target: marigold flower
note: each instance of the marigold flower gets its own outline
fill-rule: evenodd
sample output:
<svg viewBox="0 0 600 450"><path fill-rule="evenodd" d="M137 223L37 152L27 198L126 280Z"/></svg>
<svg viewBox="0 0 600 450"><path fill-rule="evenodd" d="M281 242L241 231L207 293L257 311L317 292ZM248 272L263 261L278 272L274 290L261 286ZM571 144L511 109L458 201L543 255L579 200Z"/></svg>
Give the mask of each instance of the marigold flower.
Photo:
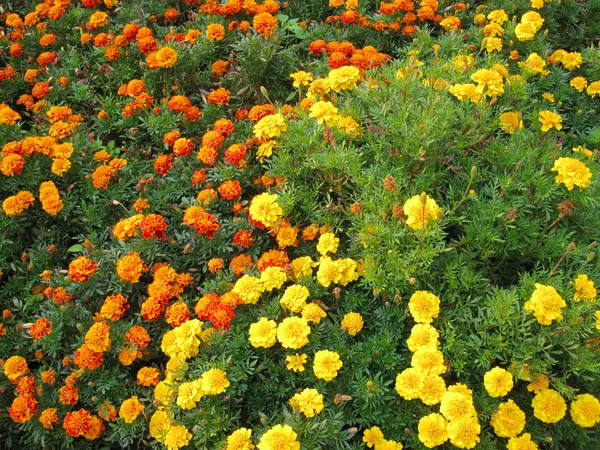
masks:
<svg viewBox="0 0 600 450"><path fill-rule="evenodd" d="M134 252L130 252L129 254L118 259L116 265L116 270L117 274L121 280L131 283L137 283L139 280L144 269L144 262L138 253Z"/></svg>
<svg viewBox="0 0 600 450"><path fill-rule="evenodd" d="M230 93L231 92L224 88L219 88L209 93L207 97L207 101L212 104L219 105L224 105L229 103L231 97Z"/></svg>
<svg viewBox="0 0 600 450"><path fill-rule="evenodd" d="M252 450L256 447L252 444L251 438L252 430L245 428L240 428L231 433L227 438L227 445L226 450Z"/></svg>
<svg viewBox="0 0 600 450"><path fill-rule="evenodd" d="M257 348L261 347L266 348L272 347L277 341L277 324L274 320L270 320L264 317L263 317L256 322L250 325L249 332L249 341L253 347Z"/></svg>
<svg viewBox="0 0 600 450"><path fill-rule="evenodd" d="M418 426L418 435L419 439L426 447L431 448L441 445L448 440L447 426L448 424L444 418L444 417L436 413L432 413L420 419Z"/></svg>
<svg viewBox="0 0 600 450"><path fill-rule="evenodd" d="M263 139L267 140L272 138L281 136L281 133L287 130L287 125L284 118L281 114L277 113L278 114L269 114L260 119L253 127L254 134L257 139Z"/></svg>
<svg viewBox="0 0 600 450"><path fill-rule="evenodd" d="M424 384L424 380L426 376L419 368L408 368L397 375L395 383L395 389L398 394L405 399L408 400L419 398L421 392Z"/></svg>
<svg viewBox="0 0 600 450"><path fill-rule="evenodd" d="M541 111L539 114L539 120L542 125L541 131L545 132L549 131L553 127L560 131L563 128L562 123L562 117L558 114L551 111Z"/></svg>
<svg viewBox="0 0 600 450"><path fill-rule="evenodd" d="M124 419L126 423L130 424L135 420L140 413L144 410L144 406L139 401L137 396L133 396L123 401L119 410L119 417Z"/></svg>
<svg viewBox="0 0 600 450"><path fill-rule="evenodd" d="M286 363L286 368L295 372L302 372L305 370L304 365L307 360L307 354L293 354L287 356L286 359L287 365Z"/></svg>
<svg viewBox="0 0 600 450"><path fill-rule="evenodd" d="M17 423L25 423L32 419L38 410L39 409L37 401L34 396L25 396L19 395L15 397L10 407L8 408L10 416L13 421Z"/></svg>
<svg viewBox="0 0 600 450"><path fill-rule="evenodd" d="M596 299L597 293L593 281L589 279L588 275L580 274L575 281L570 283L570 284L574 286L576 291L574 295L574 300L578 302L582 300L585 301L592 301Z"/></svg>
<svg viewBox="0 0 600 450"><path fill-rule="evenodd" d="M90 328L86 334L84 340L88 347L92 350L98 352L104 352L110 350L111 346L110 333L110 326L103 322L95 322Z"/></svg>
<svg viewBox="0 0 600 450"><path fill-rule="evenodd" d="M341 323L342 330L346 331L350 336L355 336L362 330L364 323L363 319L360 313L352 312L345 315Z"/></svg>
<svg viewBox="0 0 600 450"><path fill-rule="evenodd" d="M511 374L504 369L499 367L495 367L484 374L484 385L488 394L492 397L499 397L507 395L513 387L513 378Z"/></svg>
<svg viewBox="0 0 600 450"><path fill-rule="evenodd" d="M409 301L409 310L415 321L421 323L431 323L439 314L440 299L435 294L425 291L416 291L411 297Z"/></svg>
<svg viewBox="0 0 600 450"><path fill-rule="evenodd" d="M442 211L435 201L424 192L419 195L415 195L405 202L403 209L407 217L406 225L416 230L422 230L429 222L437 220L441 215Z"/></svg>
<svg viewBox="0 0 600 450"><path fill-rule="evenodd" d="M554 287L536 283L534 288L536 288L531 297L530 300L525 303L524 308L529 311L532 311L539 323L543 325L551 325L554 320L558 321L562 320L562 309L566 307L566 303L558 293Z"/></svg>
<svg viewBox="0 0 600 450"><path fill-rule="evenodd" d="M299 442L297 442L297 435L289 425L283 425L277 424L262 435L258 444L257 445L257 450L278 450L282 449L289 450L300 450L301 447Z"/></svg>
<svg viewBox="0 0 600 450"><path fill-rule="evenodd" d="M39 420L43 427L47 429L53 429L53 425L60 423L60 419L58 417L56 408L46 408L41 414Z"/></svg>
<svg viewBox="0 0 600 450"><path fill-rule="evenodd" d="M222 370L213 368L203 373L202 378L202 391L207 395L216 395L225 392L226 388L230 386L230 383L226 376L226 372Z"/></svg>
<svg viewBox="0 0 600 450"><path fill-rule="evenodd" d="M326 381L330 381L337 377L339 371L343 365L338 353L333 351L325 350L320 350L315 353L313 365L313 371L316 377L323 379Z"/></svg>
<svg viewBox="0 0 600 450"><path fill-rule="evenodd" d="M4 373L7 377L11 383L16 384L21 377L29 373L29 369L26 361L24 357L18 356L10 356L4 363Z"/></svg>
<svg viewBox="0 0 600 450"><path fill-rule="evenodd" d="M551 389L547 389L536 394L532 401L532 405L534 412L534 416L545 423L555 423L562 419L566 415L567 405L563 398L555 391Z"/></svg>
<svg viewBox="0 0 600 450"><path fill-rule="evenodd" d="M34 342L48 335L52 332L52 322L45 318L38 318L34 324L33 324L29 330L29 333L32 337Z"/></svg>
<svg viewBox="0 0 600 450"><path fill-rule="evenodd" d="M219 24L212 23L208 25L206 29L206 33L207 39L212 41L215 40L220 40L224 39L225 35L225 31L224 27L220 24Z"/></svg>
<svg viewBox="0 0 600 450"><path fill-rule="evenodd" d="M589 168L582 162L575 158L563 157L556 159L553 167L551 170L559 173L558 174L555 179L556 183L561 183L565 185L569 191L575 186L579 187L581 190L590 186L592 174Z"/></svg>
<svg viewBox="0 0 600 450"><path fill-rule="evenodd" d="M277 203L278 194L272 194L264 193L254 197L251 202L249 212L253 219L258 221L268 227L273 227L282 215L282 209Z"/></svg>
<svg viewBox="0 0 600 450"><path fill-rule="evenodd" d="M253 19L253 26L256 31L260 34L267 39L271 37L275 30L278 22L276 18L267 12L261 12L263 13L256 14Z"/></svg>
<svg viewBox="0 0 600 450"><path fill-rule="evenodd" d="M79 256L69 264L69 275L71 280L77 282L87 282L94 273L98 266L98 264L94 261L85 256Z"/></svg>

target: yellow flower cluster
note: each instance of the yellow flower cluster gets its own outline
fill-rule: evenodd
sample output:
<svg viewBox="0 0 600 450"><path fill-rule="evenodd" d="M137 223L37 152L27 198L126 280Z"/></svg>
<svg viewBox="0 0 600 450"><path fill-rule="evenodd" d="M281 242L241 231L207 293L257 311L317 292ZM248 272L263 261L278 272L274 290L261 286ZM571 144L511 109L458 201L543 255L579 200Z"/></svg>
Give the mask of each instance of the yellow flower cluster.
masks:
<svg viewBox="0 0 600 450"><path fill-rule="evenodd" d="M290 403L293 408L298 410L308 418L311 418L320 413L324 409L323 400L323 395L319 393L316 389L307 388L295 395L290 399Z"/></svg>
<svg viewBox="0 0 600 450"><path fill-rule="evenodd" d="M380 428L376 426L374 426L369 429L366 429L363 434L363 442L370 448L374 448L374 450L402 450L404 446L400 443L392 440L385 439L384 435Z"/></svg>

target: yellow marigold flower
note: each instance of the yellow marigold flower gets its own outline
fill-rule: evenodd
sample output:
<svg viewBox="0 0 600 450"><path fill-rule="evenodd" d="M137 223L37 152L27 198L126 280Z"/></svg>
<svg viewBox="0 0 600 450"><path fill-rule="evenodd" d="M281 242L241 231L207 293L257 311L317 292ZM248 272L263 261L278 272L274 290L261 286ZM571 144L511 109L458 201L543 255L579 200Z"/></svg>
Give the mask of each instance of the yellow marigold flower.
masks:
<svg viewBox="0 0 600 450"><path fill-rule="evenodd" d="M318 124L322 124L324 121L326 125L334 125L335 120L337 116L338 110L331 102L327 101L318 101L310 107L309 112L309 117L316 118Z"/></svg>
<svg viewBox="0 0 600 450"><path fill-rule="evenodd" d="M380 442L384 440L384 435L380 428L376 426L374 426L369 429L366 429L363 434L363 441L370 449L376 445Z"/></svg>
<svg viewBox="0 0 600 450"><path fill-rule="evenodd" d="M549 385L549 379L545 375L538 373L533 377L533 381L528 384L527 388L529 392L533 392L537 393L543 390L548 389Z"/></svg>
<svg viewBox="0 0 600 450"><path fill-rule="evenodd" d="M323 318L327 317L327 313L315 302L311 302L302 306L302 310L301 315L306 321L310 323L319 324Z"/></svg>
<svg viewBox="0 0 600 450"><path fill-rule="evenodd" d="M267 115L261 119L254 125L253 129L255 137L262 140L266 140L281 136L281 133L287 130L287 125L284 118L281 114L277 113L275 114Z"/></svg>
<svg viewBox="0 0 600 450"><path fill-rule="evenodd" d="M591 394L583 394L577 396L576 400L571 403L570 410L571 417L575 423L581 427L588 428L593 427L600 422L600 401Z"/></svg>
<svg viewBox="0 0 600 450"><path fill-rule="evenodd" d="M507 447L508 450L538 450L538 446L531 440L531 435L528 433L526 433L521 436L516 438L512 438L508 440Z"/></svg>
<svg viewBox="0 0 600 450"><path fill-rule="evenodd" d="M20 356L10 356L4 363L3 369L6 376L12 384L16 384L21 377L29 373L29 370L26 359Z"/></svg>
<svg viewBox="0 0 600 450"><path fill-rule="evenodd" d="M524 428L526 423L525 417L525 413L515 404L513 400L508 400L508 401L499 405L498 411L492 414L490 424L493 428L497 436L508 438L513 438L520 434Z"/></svg>
<svg viewBox="0 0 600 450"><path fill-rule="evenodd" d="M392 440L389 440L383 439L375 445L375 450L402 450L404 446L400 443Z"/></svg>
<svg viewBox="0 0 600 450"><path fill-rule="evenodd" d="M277 338L284 348L299 349L309 342L308 336L311 331L306 319L297 317L287 317L279 325L277 329Z"/></svg>
<svg viewBox="0 0 600 450"><path fill-rule="evenodd" d="M277 342L277 324L274 320L270 320L264 317L263 317L256 322L250 325L249 332L249 341L253 347L257 348L261 347L266 348L272 347Z"/></svg>
<svg viewBox="0 0 600 450"><path fill-rule="evenodd" d="M236 430L227 437L227 445L226 450L253 450L255 447L251 440L252 430L245 428L240 428Z"/></svg>
<svg viewBox="0 0 600 450"><path fill-rule="evenodd" d="M474 61L474 58L470 55L459 55L455 57L454 56L453 62L454 68L459 71L463 71L472 65Z"/></svg>
<svg viewBox="0 0 600 450"><path fill-rule="evenodd" d="M511 374L503 368L495 367L484 374L484 385L488 394L492 397L499 397L507 395L513 387L513 378Z"/></svg>
<svg viewBox="0 0 600 450"><path fill-rule="evenodd" d="M541 74L543 76L548 75L549 71L544 69L546 63L537 53L533 53L528 56L525 62L519 62L519 66L525 71L526 71L533 75L537 74Z"/></svg>
<svg viewBox="0 0 600 450"><path fill-rule="evenodd" d="M137 417L144 409L144 407L139 401L137 396L133 396L123 402L119 410L119 417L123 418L128 424L133 422Z"/></svg>
<svg viewBox="0 0 600 450"><path fill-rule="evenodd" d="M534 416L545 423L555 423L562 419L566 415L567 405L563 398L555 390L547 389L536 394L532 401L532 406L534 410Z"/></svg>
<svg viewBox="0 0 600 450"><path fill-rule="evenodd" d="M595 312L594 316L596 319L596 329L599 330L600 330L600 310Z"/></svg>
<svg viewBox="0 0 600 450"><path fill-rule="evenodd" d="M350 336L355 336L362 330L364 323L363 319L360 313L352 312L345 315L341 323L342 330L346 331Z"/></svg>
<svg viewBox="0 0 600 450"><path fill-rule="evenodd" d="M498 9L500 10L495 10L490 12L487 16L487 19L492 22L499 24L497 25L502 25L508 20L508 16L507 13L502 9Z"/></svg>
<svg viewBox="0 0 600 450"><path fill-rule="evenodd" d="M590 83L586 90L586 93L593 98L599 95L600 95L600 80Z"/></svg>
<svg viewBox="0 0 600 450"><path fill-rule="evenodd" d="M418 426L418 435L420 442L428 448L432 448L443 444L448 439L447 426L447 422L440 414L432 413L420 419Z"/></svg>
<svg viewBox="0 0 600 450"><path fill-rule="evenodd" d="M304 365L307 360L307 354L293 354L287 356L286 359L287 364L286 367L289 370L296 372L303 372L305 369Z"/></svg>
<svg viewBox="0 0 600 450"><path fill-rule="evenodd" d="M501 127L502 130L508 133L513 134L514 132L523 128L523 123L520 112L512 111L514 112L508 112L501 114L499 118Z"/></svg>
<svg viewBox="0 0 600 450"><path fill-rule="evenodd" d="M155 388L154 393L155 402L160 407L168 408L176 398L176 391L171 380L163 380L158 383Z"/></svg>
<svg viewBox="0 0 600 450"><path fill-rule="evenodd" d="M465 385L461 383L457 383L448 387L448 391L451 392L460 393L468 397L471 401L471 403L473 399L472 394L472 390L470 389Z"/></svg>
<svg viewBox="0 0 600 450"><path fill-rule="evenodd" d="M176 450L187 445L192 437L192 434L188 432L187 428L185 426L176 424L178 425L172 425L169 427L164 439L164 443L167 447L168 450Z"/></svg>
<svg viewBox="0 0 600 450"><path fill-rule="evenodd" d="M258 147L256 154L256 158L261 164L263 163L265 158L272 156L274 147L275 147L277 141L271 140L268 141L263 143Z"/></svg>
<svg viewBox="0 0 600 450"><path fill-rule="evenodd" d="M427 375L423 380L423 386L419 394L420 400L425 404L431 406L440 403L443 397L446 392L446 386L443 378L437 375Z"/></svg>
<svg viewBox="0 0 600 450"><path fill-rule="evenodd" d="M316 265L312 259L308 256L307 256L297 258L292 261L292 271L295 278L298 279L311 276L313 271L313 267Z"/></svg>
<svg viewBox="0 0 600 450"><path fill-rule="evenodd" d="M313 371L316 377L326 381L330 381L337 377L339 369L344 365L337 352L326 350L320 350L315 353L313 365Z"/></svg>
<svg viewBox="0 0 600 450"><path fill-rule="evenodd" d="M441 216L442 211L435 201L424 192L419 195L415 195L406 201L403 207L404 212L407 217L406 224L413 229L420 230L424 228L429 222L437 220Z"/></svg>
<svg viewBox="0 0 600 450"><path fill-rule="evenodd" d="M480 440L479 435L481 428L476 417L470 417L454 420L448 422L447 430L450 441L454 446L463 449L470 449L475 447Z"/></svg>
<svg viewBox="0 0 600 450"><path fill-rule="evenodd" d="M542 95L543 99L547 101L552 103L555 101L554 96L552 93L543 93Z"/></svg>
<svg viewBox="0 0 600 450"><path fill-rule="evenodd" d="M343 270L342 266L336 261L331 260L331 258L327 257L321 257L319 261L319 268L317 272L317 279L320 284L324 287L329 287L331 283L339 283L342 278Z"/></svg>
<svg viewBox="0 0 600 450"><path fill-rule="evenodd" d="M578 52L565 52L561 57L560 61L563 65L565 69L571 71L575 70L580 67L583 62L582 54Z"/></svg>
<svg viewBox="0 0 600 450"><path fill-rule="evenodd" d="M540 324L545 325L551 325L554 320L558 321L562 320L562 310L566 305L566 303L558 293L554 287L535 283L535 289L529 301L526 302L524 306L527 311L532 311Z"/></svg>
<svg viewBox="0 0 600 450"><path fill-rule="evenodd" d="M155 56L157 65L162 68L169 68L173 66L177 62L178 58L178 53L174 49L167 47L163 47L157 51Z"/></svg>
<svg viewBox="0 0 600 450"><path fill-rule="evenodd" d="M548 110L539 112L539 121L542 125L541 131L545 132L549 131L553 127L560 131L563 128L562 123L562 117L558 114Z"/></svg>
<svg viewBox="0 0 600 450"><path fill-rule="evenodd" d="M86 334L84 340L85 344L93 351L102 353L107 351L111 349L110 330L110 326L103 322L95 322L90 328Z"/></svg>
<svg viewBox="0 0 600 450"><path fill-rule="evenodd" d="M315 79L311 84L309 88L307 93L307 97L312 100L316 100L318 98L322 98L331 91L331 87L329 83L329 79L325 78L326 79Z"/></svg>
<svg viewBox="0 0 600 450"><path fill-rule="evenodd" d="M572 190L574 186L580 187L580 190L590 186L592 174L589 168L582 162L575 158L565 157L561 157L556 160L552 169L552 171L559 172L555 179L556 183L561 183L565 185L568 190Z"/></svg>
<svg viewBox="0 0 600 450"><path fill-rule="evenodd" d="M574 295L574 300L578 302L582 300L585 301L592 301L596 299L597 293L595 288L594 283L588 276L584 274L580 274L574 282L569 283L574 286L576 291Z"/></svg>
<svg viewBox="0 0 600 450"><path fill-rule="evenodd" d="M322 256L326 256L330 252L335 254L337 251L339 243L339 238L336 237L334 233L330 232L320 235L318 243L316 249Z"/></svg>
<svg viewBox="0 0 600 450"><path fill-rule="evenodd" d="M319 393L316 389L307 388L295 395L290 399L290 403L294 409L298 409L302 413L308 418L311 418L320 413L324 409L323 399L323 395Z"/></svg>
<svg viewBox="0 0 600 450"><path fill-rule="evenodd" d="M201 399L204 394L202 387L202 378L194 381L181 383L178 388L178 394L176 402L179 407L185 410L192 409L196 407L196 403Z"/></svg>
<svg viewBox="0 0 600 450"><path fill-rule="evenodd" d="M230 383L226 376L226 372L222 370L213 368L203 373L201 378L202 384L202 390L205 394L210 395L216 395L225 392L226 388L230 386Z"/></svg>
<svg viewBox="0 0 600 450"><path fill-rule="evenodd" d="M428 324L417 324L412 327L411 333L407 341L408 348L411 352L415 352L419 348L423 346L437 348L439 345L439 333L434 327Z"/></svg>
<svg viewBox="0 0 600 450"><path fill-rule="evenodd" d="M289 76L294 80L293 85L294 88L298 88L301 86L305 86L309 84L309 83L313 81L313 77L310 73L303 71L299 71L294 73L293 73Z"/></svg>
<svg viewBox="0 0 600 450"><path fill-rule="evenodd" d="M439 307L440 303L440 299L434 294L427 291L416 291L411 297L408 304L409 310L414 320L419 323L431 323L434 318L438 317L440 309Z"/></svg>
<svg viewBox="0 0 600 450"><path fill-rule="evenodd" d="M231 292L238 294L245 304L256 304L260 298L263 291L263 287L262 283L260 279L249 275L244 275L237 280Z"/></svg>
<svg viewBox="0 0 600 450"><path fill-rule="evenodd" d="M456 97L459 101L464 101L468 99L474 103L478 103L481 97L481 93L477 89L477 85L470 83L466 84L454 84L449 88L449 92Z"/></svg>
<svg viewBox="0 0 600 450"><path fill-rule="evenodd" d="M171 426L171 421L168 412L160 409L154 413L150 419L149 423L149 427L150 435L159 441L159 442L164 443L164 438L168 431Z"/></svg>
<svg viewBox="0 0 600 450"><path fill-rule="evenodd" d="M397 375L395 383L395 389L398 394L406 400L410 400L418 398L423 387L426 375L419 368L408 368Z"/></svg>
<svg viewBox="0 0 600 450"><path fill-rule="evenodd" d="M582 154L587 157L590 158L593 156L593 152L590 150L582 146L578 146L578 147L571 148L573 152Z"/></svg>
<svg viewBox="0 0 600 450"><path fill-rule="evenodd" d="M442 397L440 407L440 413L448 420L454 420L467 417L475 417L477 414L473 404L472 398L466 394L458 392L453 392L448 390Z"/></svg>
<svg viewBox="0 0 600 450"><path fill-rule="evenodd" d="M280 218L282 214L282 208L277 204L278 194L273 194L264 193L254 197L251 202L249 209L249 212L253 219L258 221L268 227L274 226Z"/></svg>
<svg viewBox="0 0 600 450"><path fill-rule="evenodd" d="M431 347L419 347L414 353L411 359L411 366L420 370L426 375L440 375L446 372L446 367L444 364L444 355L438 350Z"/></svg>
<svg viewBox="0 0 600 450"><path fill-rule="evenodd" d="M283 425L277 424L261 436L259 443L257 445L257 450L300 450L300 444L297 440L297 435L289 425Z"/></svg>
<svg viewBox="0 0 600 450"><path fill-rule="evenodd" d="M486 50L489 54L490 53L494 51L498 51L498 52L502 51L502 40L501 38L493 37L490 36L485 39L486 46Z"/></svg>
<svg viewBox="0 0 600 450"><path fill-rule="evenodd" d="M339 93L342 90L349 90L354 88L361 77L359 69L353 66L343 66L339 68L331 70L328 76L329 85L332 90Z"/></svg>
<svg viewBox="0 0 600 450"><path fill-rule="evenodd" d="M266 268L261 274L260 280L263 287L263 291L269 292L275 289L279 289L286 282L287 276L285 272L279 266L275 266Z"/></svg>
<svg viewBox="0 0 600 450"><path fill-rule="evenodd" d="M282 307L296 313L301 311L307 300L310 294L309 290L304 286L296 284L287 287L279 302Z"/></svg>
<svg viewBox="0 0 600 450"><path fill-rule="evenodd" d="M504 88L502 76L497 71L488 69L480 69L473 74L472 74L471 78L477 85L477 91L481 94L489 97L493 97L501 95L504 93Z"/></svg>

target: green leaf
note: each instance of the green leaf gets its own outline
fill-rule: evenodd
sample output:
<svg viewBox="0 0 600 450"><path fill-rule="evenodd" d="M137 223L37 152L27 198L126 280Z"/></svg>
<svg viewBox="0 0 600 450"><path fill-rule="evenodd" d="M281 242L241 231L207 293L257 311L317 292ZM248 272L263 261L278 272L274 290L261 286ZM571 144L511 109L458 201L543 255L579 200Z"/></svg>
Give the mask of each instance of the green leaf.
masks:
<svg viewBox="0 0 600 450"><path fill-rule="evenodd" d="M84 250L84 246L80 244L76 244L72 246L67 250L67 253L76 253L80 252Z"/></svg>

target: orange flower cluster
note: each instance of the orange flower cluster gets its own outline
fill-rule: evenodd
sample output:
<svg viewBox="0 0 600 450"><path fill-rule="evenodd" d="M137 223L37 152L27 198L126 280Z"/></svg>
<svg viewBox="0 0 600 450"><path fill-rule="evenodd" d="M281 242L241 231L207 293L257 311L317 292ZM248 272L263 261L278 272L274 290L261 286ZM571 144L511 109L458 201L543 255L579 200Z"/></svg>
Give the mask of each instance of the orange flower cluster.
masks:
<svg viewBox="0 0 600 450"><path fill-rule="evenodd" d="M164 237L164 233L168 226L165 220L161 215L155 214L150 214L146 215L138 214L128 218L120 220L115 226L113 230L113 235L120 240L126 240L136 235L137 229L141 229L142 238L149 240L155 237L161 241Z"/></svg>
<svg viewBox="0 0 600 450"><path fill-rule="evenodd" d="M116 293L106 297L100 311L96 314L95 320L109 320L113 322L118 320L122 318L129 307L129 303L127 298L120 293Z"/></svg>
<svg viewBox="0 0 600 450"><path fill-rule="evenodd" d="M196 158L201 161L206 165L210 167L215 165L217 161L219 153L219 150L222 146L224 141L235 129L235 127L231 121L227 119L220 119L214 122L212 130L208 130L202 137L202 145L198 153Z"/></svg>
<svg viewBox="0 0 600 450"><path fill-rule="evenodd" d="M7 216L12 217L20 215L21 213L35 202L35 197L28 191L20 191L19 193L13 196L8 197L3 201L2 206L4 212Z"/></svg>
<svg viewBox="0 0 600 450"><path fill-rule="evenodd" d="M210 92L207 98L208 103L214 104L219 106L228 104L230 100L230 91L224 88L219 88L211 92Z"/></svg>
<svg viewBox="0 0 600 450"><path fill-rule="evenodd" d="M277 20L274 16L267 12L263 12L254 16L253 21L253 26L257 33L268 39L272 36L277 26Z"/></svg>
<svg viewBox="0 0 600 450"><path fill-rule="evenodd" d="M241 197L242 193L242 189L239 181L235 180L226 180L219 186L218 191L220 195L223 200L235 200Z"/></svg>
<svg viewBox="0 0 600 450"><path fill-rule="evenodd" d="M141 307L142 317L147 320L159 318L163 312L170 299L177 297L182 293L185 287L193 282L192 277L187 273L178 274L173 268L167 264L153 267L153 281L148 286L147 292L149 296L143 303Z"/></svg>
<svg viewBox="0 0 600 450"><path fill-rule="evenodd" d="M190 122L194 122L198 120L202 117L202 112L197 106L193 106L189 98L185 96L181 95L176 95L167 100L168 108L172 111L178 112L184 114L185 118Z"/></svg>
<svg viewBox="0 0 600 450"><path fill-rule="evenodd" d="M167 307L165 314L165 318L167 323L173 327L176 327L188 321L190 317L190 313L187 305L183 301L179 301Z"/></svg>
<svg viewBox="0 0 600 450"><path fill-rule="evenodd" d="M29 328L29 333L32 337L34 342L48 335L52 332L52 322L45 318L38 318L34 324L33 323L30 329Z"/></svg>
<svg viewBox="0 0 600 450"><path fill-rule="evenodd" d="M72 295L66 291L65 287L57 287L55 290L51 287L47 287L44 291L44 295L47 299L52 298L55 302L55 303L59 305L63 305L72 299Z"/></svg>
<svg viewBox="0 0 600 450"><path fill-rule="evenodd" d="M277 250L269 250L262 255L258 260L256 264L259 271L262 272L270 267L279 267L283 268L290 263L287 253L283 251Z"/></svg>
<svg viewBox="0 0 600 450"><path fill-rule="evenodd" d="M119 158L113 158L108 161L108 163L97 167L92 174L92 183L96 189L107 189L109 183L111 179L117 172L121 170L126 166L127 162L125 159ZM104 159L103 162L107 162Z"/></svg>
<svg viewBox="0 0 600 450"><path fill-rule="evenodd" d="M40 184L40 190L39 199L42 204L42 208L49 214L54 215L58 214L63 208L63 203L61 199L57 188L53 181L45 181Z"/></svg>
<svg viewBox="0 0 600 450"><path fill-rule="evenodd" d="M73 438L84 437L87 439L92 440L98 439L105 429L103 422L99 417L93 415L89 412L82 408L78 411L67 412L63 422L63 427L67 434Z"/></svg>
<svg viewBox="0 0 600 450"><path fill-rule="evenodd" d="M79 256L69 264L69 275L71 280L77 282L87 282L99 265L94 261L85 256Z"/></svg>
<svg viewBox="0 0 600 450"><path fill-rule="evenodd" d="M216 217L208 212L203 208L198 206L190 206L185 212L183 218L184 223L194 228L199 235L205 235L209 238L214 238L214 232L219 229L220 223L216 221Z"/></svg>
<svg viewBox="0 0 600 450"><path fill-rule="evenodd" d="M235 316L235 308L239 305L243 303L238 294L230 292L220 296L215 293L206 294L200 298L194 308L194 310L199 319L203 321L210 321L216 329L228 329L232 320Z"/></svg>
<svg viewBox="0 0 600 450"><path fill-rule="evenodd" d="M322 40L315 40L309 45L309 49L314 56L320 55L324 50L327 55L329 66L333 69L349 65L356 67L363 70L375 68L380 66L391 60L391 56L378 52L373 46L368 46L358 49L352 44L346 41L342 42L331 42L327 43Z"/></svg>

